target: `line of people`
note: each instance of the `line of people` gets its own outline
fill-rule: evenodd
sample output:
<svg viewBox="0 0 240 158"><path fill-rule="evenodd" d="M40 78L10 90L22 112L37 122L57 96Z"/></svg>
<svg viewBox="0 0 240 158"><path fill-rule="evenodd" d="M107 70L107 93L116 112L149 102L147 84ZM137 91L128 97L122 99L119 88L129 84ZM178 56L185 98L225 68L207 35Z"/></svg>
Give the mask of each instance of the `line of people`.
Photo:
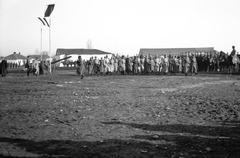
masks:
<svg viewBox="0 0 240 158"><path fill-rule="evenodd" d="M85 70L90 75L116 74L131 74L135 75L146 74L161 74L161 73L165 74L172 73L170 74L183 73L186 75L193 74L197 74L198 66L196 57L194 53L187 53L186 55L176 56L168 55L160 56L154 56L150 55L146 56L141 55L132 57L126 56L128 57L122 56L113 56L109 59L107 55L103 58L99 59L96 57L91 57L89 61L84 62L81 58L81 55L76 62L77 71L79 75L84 76Z"/></svg>
<svg viewBox="0 0 240 158"><path fill-rule="evenodd" d="M41 75L46 75L48 72L49 67L49 63L45 61L33 60L34 61L30 62L30 56L27 57L27 63L26 61L25 67L27 70L27 75L28 77L30 73L34 73L32 74L36 76Z"/></svg>
<svg viewBox="0 0 240 158"><path fill-rule="evenodd" d="M207 72L211 71L213 72L226 71L231 75L233 71L238 72L239 70L240 62L240 58L237 54L234 45L232 51L228 56L228 53L213 51L215 52L187 52L183 54L175 56L171 55L147 55L145 56L141 55L137 55L132 57L126 56L121 56L117 55L110 58L106 57L99 59L96 57L92 57L86 62L82 60L81 55L76 63L77 70L79 75L83 78L86 71L90 75L116 74L131 74L135 75L144 74L173 74L182 73L186 75L193 74L197 75L198 71Z"/></svg>

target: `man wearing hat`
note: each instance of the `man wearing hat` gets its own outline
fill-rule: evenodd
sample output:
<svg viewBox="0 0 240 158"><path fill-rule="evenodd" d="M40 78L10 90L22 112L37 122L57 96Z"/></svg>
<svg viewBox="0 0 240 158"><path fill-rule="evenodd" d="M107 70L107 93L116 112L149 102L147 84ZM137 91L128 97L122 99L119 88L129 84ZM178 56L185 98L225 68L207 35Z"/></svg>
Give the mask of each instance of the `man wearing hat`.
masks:
<svg viewBox="0 0 240 158"><path fill-rule="evenodd" d="M191 74L194 73L195 73L196 76L197 72L197 61L196 57L194 53L192 53L191 60L191 67L190 71L191 69Z"/></svg>
<svg viewBox="0 0 240 158"><path fill-rule="evenodd" d="M8 68L7 64L8 65L6 60L3 58L2 59L2 60L0 64L1 66L0 65L1 70L0 71L2 75L2 76L6 76L7 72L7 66Z"/></svg>
<svg viewBox="0 0 240 158"><path fill-rule="evenodd" d="M230 55L233 57L236 53L235 46L232 46L232 50L233 49Z"/></svg>
<svg viewBox="0 0 240 158"><path fill-rule="evenodd" d="M29 74L32 70L32 64L30 62L30 56L27 56L27 60L26 63L25 68L27 68L27 76L29 76Z"/></svg>
<svg viewBox="0 0 240 158"><path fill-rule="evenodd" d="M85 68L83 60L82 60L81 56L78 56L78 59L76 63L77 65L77 74L81 76L81 79L83 79L84 75Z"/></svg>

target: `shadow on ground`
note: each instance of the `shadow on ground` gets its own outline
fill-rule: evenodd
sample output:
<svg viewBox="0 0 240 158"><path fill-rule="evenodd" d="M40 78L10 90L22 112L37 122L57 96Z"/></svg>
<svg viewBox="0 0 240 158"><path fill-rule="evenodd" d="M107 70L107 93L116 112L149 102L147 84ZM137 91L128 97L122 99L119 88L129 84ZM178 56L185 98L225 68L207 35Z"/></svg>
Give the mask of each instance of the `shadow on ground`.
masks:
<svg viewBox="0 0 240 158"><path fill-rule="evenodd" d="M68 157L95 158L102 157L106 158L123 157L129 158L134 157L134 158L141 157L208 157L214 157L225 158L236 157L240 155L240 139L239 132L240 134L239 122L223 122L221 126L211 126L189 125L172 124L166 125L153 125L129 123L117 122L102 122L103 124L120 125L128 126L130 127L148 131L156 131L163 132L163 134L153 135L134 135L128 138L122 139L108 139L101 141L90 141L56 140L38 141L1 137L0 139L0 143L7 143L22 149L28 152L36 154L40 157ZM8 155L2 155L2 157L12 157Z"/></svg>

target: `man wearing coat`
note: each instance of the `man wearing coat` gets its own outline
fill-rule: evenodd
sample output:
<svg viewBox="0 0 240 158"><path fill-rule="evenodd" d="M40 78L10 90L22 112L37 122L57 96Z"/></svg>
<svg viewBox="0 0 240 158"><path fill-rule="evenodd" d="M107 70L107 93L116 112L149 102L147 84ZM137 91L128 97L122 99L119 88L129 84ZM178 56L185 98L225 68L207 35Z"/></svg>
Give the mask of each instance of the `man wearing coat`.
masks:
<svg viewBox="0 0 240 158"><path fill-rule="evenodd" d="M6 76L7 72L7 69L8 65L6 60L4 59L3 58L0 64L0 68L1 70L0 71L2 75L2 76Z"/></svg>
<svg viewBox="0 0 240 158"><path fill-rule="evenodd" d="M78 56L78 59L76 63L77 69L77 74L81 76L81 80L82 79L84 78L84 74L85 68L84 63L81 57L82 56Z"/></svg>

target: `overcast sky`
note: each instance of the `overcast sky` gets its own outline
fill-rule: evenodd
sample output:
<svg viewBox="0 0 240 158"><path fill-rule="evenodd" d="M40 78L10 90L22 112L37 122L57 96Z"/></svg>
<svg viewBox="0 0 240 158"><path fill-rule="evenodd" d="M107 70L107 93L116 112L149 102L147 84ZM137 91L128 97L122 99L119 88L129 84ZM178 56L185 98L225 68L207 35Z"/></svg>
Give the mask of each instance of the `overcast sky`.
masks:
<svg viewBox="0 0 240 158"><path fill-rule="evenodd" d="M51 44L51 54L54 55L57 48L87 48L87 40L91 40L93 48L113 53L133 55L139 53L139 48L173 48L196 47L213 47L217 50L222 50L230 53L232 45L236 45L236 50L240 51L240 0L0 0L0 56L6 56L15 52L20 52L24 55L35 54L36 49L40 50L40 32L41 24L37 17L43 17L47 4L55 4L54 10L51 16ZM43 27L43 50L49 51L49 31L48 27Z"/></svg>

